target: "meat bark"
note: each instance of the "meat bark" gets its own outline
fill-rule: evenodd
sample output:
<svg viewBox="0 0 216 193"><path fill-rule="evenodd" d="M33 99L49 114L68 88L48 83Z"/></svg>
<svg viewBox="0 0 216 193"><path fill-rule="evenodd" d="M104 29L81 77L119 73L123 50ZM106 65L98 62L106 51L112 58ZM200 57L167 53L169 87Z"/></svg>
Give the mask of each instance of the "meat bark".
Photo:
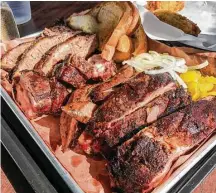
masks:
<svg viewBox="0 0 216 193"><path fill-rule="evenodd" d="M115 156L110 161L108 166L112 182L114 187L120 189L121 191L131 193L148 192L161 183L172 165L172 163L182 155L199 144L215 131L216 127L216 98L209 100L202 100L192 104L180 111L161 119L155 123L153 125L143 129L132 138L117 148Z"/></svg>
<svg viewBox="0 0 216 193"><path fill-rule="evenodd" d="M87 60L85 58L81 57L74 55L76 56L71 56L67 64L61 67L56 74L57 74L58 79L68 83L77 88L82 87L85 83L88 80L103 81L108 79L114 75L115 75L116 71L116 65L115 63L111 61L107 61L103 59L102 59L100 55L94 55Z"/></svg>
<svg viewBox="0 0 216 193"><path fill-rule="evenodd" d="M82 73L76 68L70 65L65 65L63 66L59 69L56 71L56 75L57 79L67 83L71 85L76 88L83 87L86 83L87 80L86 79Z"/></svg>
<svg viewBox="0 0 216 193"><path fill-rule="evenodd" d="M57 114L59 113L64 102L68 94L68 92L65 87L54 79L50 80L47 78L43 76L41 76L37 73L32 71L22 71L19 79L14 85L13 92L14 98L20 108L29 119L33 119L38 117L44 114Z"/></svg>
<svg viewBox="0 0 216 193"><path fill-rule="evenodd" d="M27 118L32 119L33 119L43 114L46 114L50 112L52 104L51 96L50 95L51 89L49 81L50 80L45 77L43 77L38 74L31 71L23 71L21 74L19 81L15 84L14 85L13 91L14 95L14 98L21 110L23 111Z"/></svg>
<svg viewBox="0 0 216 193"><path fill-rule="evenodd" d="M89 117L92 113L89 108L88 110L89 105L90 105L92 112L95 107L95 104L91 103L90 99L89 98L89 94L91 90L94 86L90 85L85 86L85 87L75 90L70 97L66 106L62 107L63 112L61 113L60 122L60 130L62 142L62 150L65 152L67 148L75 146L79 136L80 135L82 130L81 129L78 124L78 121L84 123L88 121ZM87 108L87 114L85 111ZM72 107L77 107L73 109Z"/></svg>
<svg viewBox="0 0 216 193"><path fill-rule="evenodd" d="M51 91L50 95L51 95L52 102L51 111L52 114L59 114L61 111L61 107L65 104L68 94L69 94L65 86L64 86L54 78L53 77L50 81Z"/></svg>
<svg viewBox="0 0 216 193"><path fill-rule="evenodd" d="M41 60L42 56L46 54L46 52L52 48L54 46L60 43L65 41L76 34L78 32L67 32L60 35L53 36L49 37L41 37L36 40L22 55L22 56L17 65L14 71L13 77L19 77L21 71L26 70L33 70L34 66Z"/></svg>
<svg viewBox="0 0 216 193"><path fill-rule="evenodd" d="M108 147L112 147L120 143L125 140L125 138L129 137L133 134L137 132L141 126L145 126L161 118L190 104L191 100L190 96L185 92L183 88L178 88L175 90L171 90L160 96L156 98L144 106L135 111L121 119L109 125L106 123L101 124L99 131L95 131L100 133L98 139L95 139L94 143L101 144L99 149L97 144L97 151L102 151L102 152L106 151ZM95 146L93 143L93 147Z"/></svg>
<svg viewBox="0 0 216 193"><path fill-rule="evenodd" d="M43 58L39 58L41 59L35 67L34 70L40 73L41 75L48 76L48 77L52 75L52 72L56 64L61 61L65 59L66 59L66 57L70 55L74 56L75 55L82 58L86 58L87 57L94 52L97 46L97 44L96 35L77 35L60 44L51 49Z"/></svg>
<svg viewBox="0 0 216 193"><path fill-rule="evenodd" d="M146 120L147 112L147 108L151 103L155 98L155 100L169 91L175 90L177 87L172 78L168 74L164 74L151 76L141 73L136 76L115 90L111 95L95 112L93 118L89 122L87 126L87 130L95 137L106 141L107 144L111 147L115 145L127 134L143 124ZM159 116L164 110L166 106L162 103L157 107L159 110L153 119L153 120ZM141 119L136 120L138 116ZM162 111L159 109L163 107Z"/></svg>
<svg viewBox="0 0 216 193"><path fill-rule="evenodd" d="M107 81L100 84L93 89L90 95L93 102L99 102L104 100L114 91L114 87L127 81L136 74L134 68L129 66L124 66L118 71L116 75L115 75Z"/></svg>
<svg viewBox="0 0 216 193"><path fill-rule="evenodd" d="M52 36L59 35L66 32L69 32L74 31L72 29L64 25L55 25L55 26L47 28L44 29L42 33L42 36Z"/></svg>
<svg viewBox="0 0 216 193"><path fill-rule="evenodd" d="M9 72L11 72L16 65L18 61L18 60L26 49L27 49L32 45L32 41L28 42L26 42L19 45L9 51L5 54L3 56L1 60L1 68L6 71Z"/></svg>

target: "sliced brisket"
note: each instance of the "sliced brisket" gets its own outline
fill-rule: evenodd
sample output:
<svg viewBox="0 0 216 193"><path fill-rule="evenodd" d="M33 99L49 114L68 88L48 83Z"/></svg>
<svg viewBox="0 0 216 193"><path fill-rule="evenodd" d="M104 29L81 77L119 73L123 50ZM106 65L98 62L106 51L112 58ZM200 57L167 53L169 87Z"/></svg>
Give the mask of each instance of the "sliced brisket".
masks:
<svg viewBox="0 0 216 193"><path fill-rule="evenodd" d="M43 55L54 46L61 43L62 42L66 41L69 38L75 35L78 32L65 32L67 33L63 33L60 35L53 36L47 37L41 37L36 40L35 41L23 54L19 62L18 62L14 72L14 77L20 76L19 75L20 73L18 72L25 70L33 70L34 66L39 62Z"/></svg>
<svg viewBox="0 0 216 193"><path fill-rule="evenodd" d="M74 31L75 30L73 30L70 28L64 25L56 25L54 26L49 28L45 28L42 33L42 36L53 36L62 34L62 33Z"/></svg>
<svg viewBox="0 0 216 193"><path fill-rule="evenodd" d="M19 45L9 51L5 54L3 56L1 60L1 68L6 71L9 72L13 71L12 70L16 65L18 61L18 60L25 50L29 48L32 44L32 41L28 42L26 42Z"/></svg>
<svg viewBox="0 0 216 193"><path fill-rule="evenodd" d="M68 94L68 92L65 87L54 79L49 80L49 79L43 76L42 76L35 72L31 71L22 71L19 80L16 81L13 88L13 92L14 98L20 108L29 119L33 119L44 114L57 114L61 111L61 106L63 105Z"/></svg>
<svg viewBox="0 0 216 193"><path fill-rule="evenodd" d="M89 93L92 91L90 90L94 87L91 85L89 85L82 88L75 90L70 97L66 106L62 107L63 112L61 113L60 122L60 130L62 141L62 148L64 152L68 147L73 146L74 146L80 134L80 129L78 126L78 120L85 123L89 119L92 114L93 113L88 109L89 105L92 112L94 108L95 108L95 104L91 103L89 99ZM73 107L77 107L75 109L71 108Z"/></svg>
<svg viewBox="0 0 216 193"><path fill-rule="evenodd" d="M45 77L40 76L38 73L35 73L31 71L23 71L18 82L14 84L13 92L14 94L14 98L21 110L23 111L27 118L32 119L37 117L43 114L46 114L50 112L52 104L52 100L50 95L51 91L49 80Z"/></svg>
<svg viewBox="0 0 216 193"><path fill-rule="evenodd" d="M75 55L82 58L86 58L87 57L94 52L97 46L97 42L96 35L82 35L80 34L68 39L68 40L56 46L49 51L38 63L35 67L34 70L38 71L41 75L47 76L51 76L54 66L59 62L65 59L66 59L66 57L70 55L74 56Z"/></svg>
<svg viewBox="0 0 216 193"><path fill-rule="evenodd" d="M61 80L70 84L77 88L83 86L87 80L91 79L97 81L103 81L110 78L111 77L116 74L116 65L115 63L111 61L107 61L103 59L102 59L100 55L94 55L87 60L85 58L74 55L75 56L71 56L69 61L67 65L62 66L57 73L57 77Z"/></svg>
<svg viewBox="0 0 216 193"><path fill-rule="evenodd" d="M116 75L115 75L109 80L100 84L93 89L90 95L93 102L97 102L101 101L105 99L114 91L114 87L129 80L131 77L135 75L135 71L133 67L129 66L125 66L121 68Z"/></svg>
<svg viewBox="0 0 216 193"><path fill-rule="evenodd" d="M80 71L76 68L71 65L65 65L61 67L56 71L56 75L57 79L67 83L71 85L76 88L83 87L85 85L86 81L86 79Z"/></svg>
<svg viewBox="0 0 216 193"><path fill-rule="evenodd" d="M216 98L209 100L202 100L192 104L180 111L161 119L155 123L153 125L143 129L132 138L117 148L115 156L110 160L108 168L110 173L112 183L114 187L124 192L131 193L138 192L142 193L151 191L155 187L160 184L169 171L174 161L182 155L199 144L209 136L216 128Z"/></svg>

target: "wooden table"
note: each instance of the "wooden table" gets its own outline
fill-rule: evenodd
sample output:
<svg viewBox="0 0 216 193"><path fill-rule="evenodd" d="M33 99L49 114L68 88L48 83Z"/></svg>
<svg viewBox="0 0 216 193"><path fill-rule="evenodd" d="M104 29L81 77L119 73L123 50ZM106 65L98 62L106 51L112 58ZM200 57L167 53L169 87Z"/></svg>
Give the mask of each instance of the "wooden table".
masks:
<svg viewBox="0 0 216 193"><path fill-rule="evenodd" d="M89 1L87 2L82 1L82 2L77 1L71 2L59 2L55 1L51 2L36 2L32 1L31 4L32 15L32 19L28 22L24 24L18 26L19 31L21 37L37 32L42 30L46 27L53 25L57 20L62 18L66 18L72 14L73 13L79 12L90 8L96 5L98 2Z"/></svg>
<svg viewBox="0 0 216 193"><path fill-rule="evenodd" d="M76 1L78 2L31 2L32 15L32 19L28 22L24 24L18 26L20 33L21 37L27 35L37 32L44 29L45 27L50 26L58 19L62 18L63 17L67 17L73 13L75 12L79 12L83 10L88 9L92 7L99 2L80 2ZM214 170L194 191L194 193L215 193L216 191L216 170ZM8 171L7 169L7 173L1 170L2 184L2 193L7 193L18 192L16 187L15 189L10 183L11 181L11 177L13 177L13 182L14 180L14 175L16 175L17 174L12 171Z"/></svg>

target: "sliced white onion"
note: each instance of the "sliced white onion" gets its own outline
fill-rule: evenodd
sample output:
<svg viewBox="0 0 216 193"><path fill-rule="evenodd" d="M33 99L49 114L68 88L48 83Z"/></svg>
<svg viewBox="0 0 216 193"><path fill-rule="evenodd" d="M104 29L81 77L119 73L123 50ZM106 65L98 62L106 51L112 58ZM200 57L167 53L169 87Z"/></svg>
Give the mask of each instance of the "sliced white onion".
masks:
<svg viewBox="0 0 216 193"><path fill-rule="evenodd" d="M181 86L186 89L187 89L187 85L185 83L175 71L174 73L176 77L176 79Z"/></svg>
<svg viewBox="0 0 216 193"><path fill-rule="evenodd" d="M183 67L177 67L179 66L175 67L175 69L174 70L179 73L185 73L189 70L188 69Z"/></svg>
<svg viewBox="0 0 216 193"><path fill-rule="evenodd" d="M158 57L159 56L161 55L155 51L149 51L149 53Z"/></svg>
<svg viewBox="0 0 216 193"><path fill-rule="evenodd" d="M189 70L191 70L200 69L205 67L208 65L208 61L206 61L199 65L187 67L185 59L172 56L171 57L168 53L160 54L154 51L149 51L149 53L143 53L137 56L125 61L123 61L123 64L127 64L133 67L139 72L144 72L147 74L151 74L151 75L164 73L168 72L172 77L175 80L184 88L185 88L186 90L187 86L177 73L185 73Z"/></svg>
<svg viewBox="0 0 216 193"><path fill-rule="evenodd" d="M160 74L168 72L170 72L168 71L172 69L170 68L162 68L164 69L152 70L145 70L144 72L147 74L151 74L152 75L156 74Z"/></svg>
<svg viewBox="0 0 216 193"><path fill-rule="evenodd" d="M209 65L207 64L209 64L207 60L206 61L198 65L192 66L188 66L188 69L191 70L196 70L204 68L205 67Z"/></svg>
<svg viewBox="0 0 216 193"><path fill-rule="evenodd" d="M173 79L176 80L175 72L171 70L169 72Z"/></svg>
<svg viewBox="0 0 216 193"><path fill-rule="evenodd" d="M142 58L140 59L145 59L150 60L150 61L154 59L155 58L151 55L147 53L143 53L135 57L137 59Z"/></svg>

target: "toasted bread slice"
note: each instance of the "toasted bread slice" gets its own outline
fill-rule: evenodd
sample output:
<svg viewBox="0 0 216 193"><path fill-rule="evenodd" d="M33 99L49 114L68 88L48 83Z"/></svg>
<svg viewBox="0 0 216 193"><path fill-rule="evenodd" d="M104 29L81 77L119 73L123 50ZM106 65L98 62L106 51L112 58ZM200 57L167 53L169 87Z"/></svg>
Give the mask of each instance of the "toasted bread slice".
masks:
<svg viewBox="0 0 216 193"><path fill-rule="evenodd" d="M137 29L134 33L132 39L134 46L134 52L132 54L136 56L137 55L142 53L147 52L148 48L148 45L147 36L144 31L142 24L140 23L139 27Z"/></svg>
<svg viewBox="0 0 216 193"><path fill-rule="evenodd" d="M131 7L132 7L133 13L133 19L129 28L127 32L127 35L132 35L135 31L139 25L139 21L140 17L138 9L135 7L133 3L129 2L128 2Z"/></svg>
<svg viewBox="0 0 216 193"><path fill-rule="evenodd" d="M121 36L121 37L118 42L116 49L117 50L121 52L132 52L133 50L133 46L131 38L126 35L125 35Z"/></svg>
<svg viewBox="0 0 216 193"><path fill-rule="evenodd" d="M87 14L88 15L71 15L66 21L69 27L70 27L75 30L80 30L86 33L93 34L98 32L99 25L98 24L95 17L92 16Z"/></svg>
<svg viewBox="0 0 216 193"><path fill-rule="evenodd" d="M121 36L127 34L127 32L132 22L133 18L133 12L132 8L129 4L128 2L120 2L125 6L125 10L123 15L118 24L112 33L111 37L109 39L105 45L102 51L102 57L107 60L109 61L113 58L115 51L115 49L119 40Z"/></svg>
<svg viewBox="0 0 216 193"><path fill-rule="evenodd" d="M121 52L116 50L114 56L113 55L113 60L118 63L124 62L123 61L128 59L131 58L132 55L131 52Z"/></svg>
<svg viewBox="0 0 216 193"><path fill-rule="evenodd" d="M95 33L97 34L99 42L99 50L103 50L102 49L108 40L116 26L117 26L125 10L125 5L121 2L103 2L89 10L83 14L72 14L66 21L67 23L72 29L81 30L85 32L90 34Z"/></svg>
<svg viewBox="0 0 216 193"><path fill-rule="evenodd" d="M97 21L99 25L98 29L98 33L97 33L99 41L99 48L101 51L110 37L114 29L115 29L123 15L125 10L125 7L123 3L121 2L104 2L97 5L97 6L91 9L88 13L90 15L96 18Z"/></svg>

